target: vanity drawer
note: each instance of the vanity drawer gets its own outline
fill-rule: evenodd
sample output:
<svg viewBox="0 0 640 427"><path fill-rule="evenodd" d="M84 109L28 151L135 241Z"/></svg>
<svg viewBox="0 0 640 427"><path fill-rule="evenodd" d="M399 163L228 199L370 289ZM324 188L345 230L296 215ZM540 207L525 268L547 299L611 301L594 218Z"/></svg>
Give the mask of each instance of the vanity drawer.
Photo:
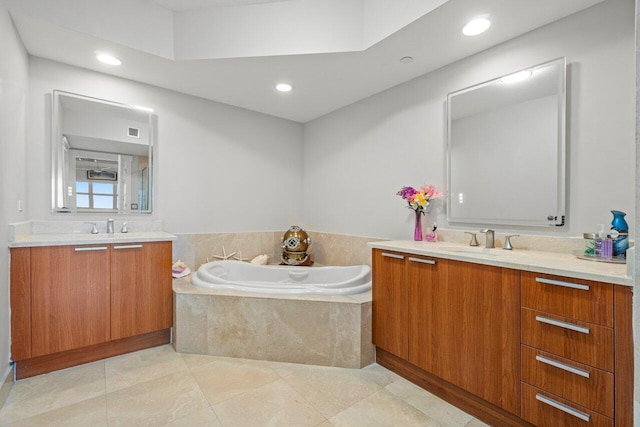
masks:
<svg viewBox="0 0 640 427"><path fill-rule="evenodd" d="M523 344L610 372L613 372L613 329L580 321L523 308L521 311L522 329L521 339Z"/></svg>
<svg viewBox="0 0 640 427"><path fill-rule="evenodd" d="M568 317L613 328L613 284L528 272L521 272L521 298L522 306L536 310Z"/></svg>
<svg viewBox="0 0 640 427"><path fill-rule="evenodd" d="M521 363L522 381L610 417L613 417L614 378L612 373L604 371L528 347L522 345L521 352Z"/></svg>
<svg viewBox="0 0 640 427"><path fill-rule="evenodd" d="M549 393L523 383L522 384L522 418L531 423L539 427L613 427L614 424L612 419Z"/></svg>

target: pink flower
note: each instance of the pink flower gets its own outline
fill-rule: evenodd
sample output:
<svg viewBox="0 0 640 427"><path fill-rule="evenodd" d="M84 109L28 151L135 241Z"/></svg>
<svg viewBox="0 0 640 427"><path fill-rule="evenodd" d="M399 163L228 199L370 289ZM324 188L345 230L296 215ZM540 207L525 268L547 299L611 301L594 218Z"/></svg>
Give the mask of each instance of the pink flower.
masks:
<svg viewBox="0 0 640 427"><path fill-rule="evenodd" d="M425 185L421 187L421 190L425 195L428 200L430 200L442 197L443 195L434 185L430 184L429 185Z"/></svg>

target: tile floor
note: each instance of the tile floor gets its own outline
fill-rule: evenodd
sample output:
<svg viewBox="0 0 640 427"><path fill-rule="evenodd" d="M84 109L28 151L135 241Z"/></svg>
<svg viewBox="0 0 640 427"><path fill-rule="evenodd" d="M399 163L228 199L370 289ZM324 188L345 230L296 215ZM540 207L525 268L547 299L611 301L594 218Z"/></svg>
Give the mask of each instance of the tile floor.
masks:
<svg viewBox="0 0 640 427"><path fill-rule="evenodd" d="M0 410L0 426L189 426L398 426L448 426L473 427L486 425L375 363L361 370L291 364L176 353L171 346L166 345L20 381L13 386L5 404Z"/></svg>

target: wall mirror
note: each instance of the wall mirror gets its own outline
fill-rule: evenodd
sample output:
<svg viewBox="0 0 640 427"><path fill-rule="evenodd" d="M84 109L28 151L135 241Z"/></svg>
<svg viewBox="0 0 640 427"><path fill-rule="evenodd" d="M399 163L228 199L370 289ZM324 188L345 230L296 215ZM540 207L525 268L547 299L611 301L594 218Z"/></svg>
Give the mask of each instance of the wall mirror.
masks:
<svg viewBox="0 0 640 427"><path fill-rule="evenodd" d="M52 111L52 208L54 213L151 213L153 198L153 148L155 144L155 115L148 110L113 102L60 91L54 91Z"/></svg>
<svg viewBox="0 0 640 427"><path fill-rule="evenodd" d="M560 58L448 94L447 99L447 218L450 223L491 224L510 226L562 226L565 222L565 81L566 59Z"/></svg>

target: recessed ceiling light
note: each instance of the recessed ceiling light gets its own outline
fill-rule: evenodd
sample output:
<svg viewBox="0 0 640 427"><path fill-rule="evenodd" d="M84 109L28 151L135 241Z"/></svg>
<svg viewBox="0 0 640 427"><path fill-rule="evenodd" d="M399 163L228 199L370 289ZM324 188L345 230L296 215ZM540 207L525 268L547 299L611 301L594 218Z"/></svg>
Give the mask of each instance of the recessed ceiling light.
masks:
<svg viewBox="0 0 640 427"><path fill-rule="evenodd" d="M400 60L401 63L406 64L413 62L413 57L409 56L404 56L406 57L402 57Z"/></svg>
<svg viewBox="0 0 640 427"><path fill-rule="evenodd" d="M524 70L505 76L499 80L503 83L514 83L522 81L532 76L532 71L530 70Z"/></svg>
<svg viewBox="0 0 640 427"><path fill-rule="evenodd" d="M485 17L479 17L481 18L476 18L470 21L462 30L463 34L469 36L473 36L478 35L484 32L491 26L491 22Z"/></svg>
<svg viewBox="0 0 640 427"><path fill-rule="evenodd" d="M110 65L116 66L121 65L122 61L115 57L111 55L107 54L97 54L96 57L99 61L105 64Z"/></svg>
<svg viewBox="0 0 640 427"><path fill-rule="evenodd" d="M290 84L286 83L279 83L275 85L275 89L280 92L290 92L293 88L294 87Z"/></svg>

